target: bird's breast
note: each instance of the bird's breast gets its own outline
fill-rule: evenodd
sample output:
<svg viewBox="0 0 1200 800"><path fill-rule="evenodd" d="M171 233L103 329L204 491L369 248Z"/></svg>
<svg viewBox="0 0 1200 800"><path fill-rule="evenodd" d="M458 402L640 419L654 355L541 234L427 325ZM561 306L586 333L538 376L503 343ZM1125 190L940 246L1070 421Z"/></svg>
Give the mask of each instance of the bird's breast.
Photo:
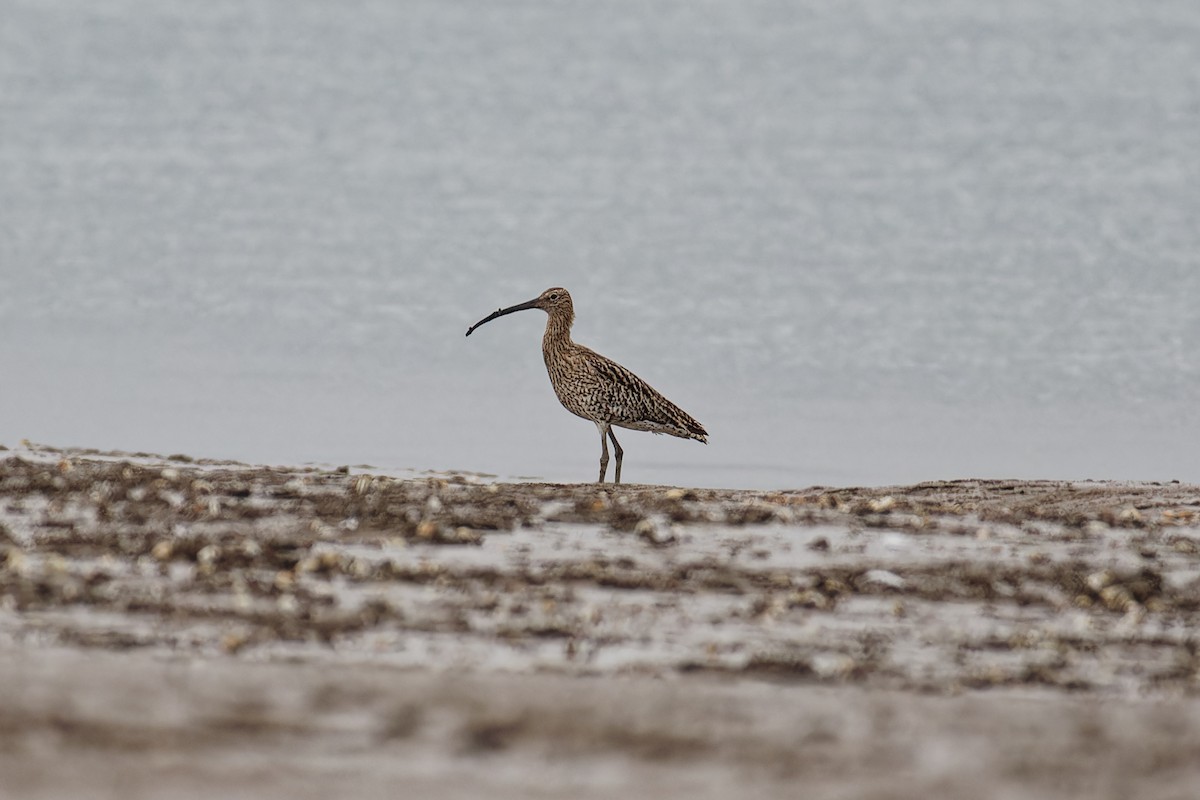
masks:
<svg viewBox="0 0 1200 800"><path fill-rule="evenodd" d="M608 421L611 417L613 401L612 389L583 355L568 352L556 354L546 353L546 367L553 389L561 404L570 412L584 418L595 421Z"/></svg>

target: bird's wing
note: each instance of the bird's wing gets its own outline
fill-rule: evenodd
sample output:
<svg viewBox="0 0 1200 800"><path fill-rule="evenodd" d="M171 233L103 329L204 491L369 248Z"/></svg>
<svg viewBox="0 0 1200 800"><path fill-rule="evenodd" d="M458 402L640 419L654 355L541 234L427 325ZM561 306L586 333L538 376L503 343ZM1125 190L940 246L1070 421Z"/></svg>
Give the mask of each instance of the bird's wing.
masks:
<svg viewBox="0 0 1200 800"><path fill-rule="evenodd" d="M587 361L592 365L605 388L606 400L614 423L628 427L665 433L704 440L707 434L702 425L629 369L606 357L597 354Z"/></svg>

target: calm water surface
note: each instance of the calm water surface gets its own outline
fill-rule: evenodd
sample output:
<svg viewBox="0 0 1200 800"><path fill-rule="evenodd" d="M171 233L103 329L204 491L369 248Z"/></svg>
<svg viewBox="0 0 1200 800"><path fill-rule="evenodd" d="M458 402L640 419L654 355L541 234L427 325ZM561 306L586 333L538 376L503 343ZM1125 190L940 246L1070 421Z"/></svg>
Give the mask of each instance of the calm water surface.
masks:
<svg viewBox="0 0 1200 800"><path fill-rule="evenodd" d="M593 479L600 445L594 427L559 408L540 363L541 312L504 317L464 340L464 328L489 312L562 284L576 297L576 338L634 369L709 427L710 445L626 432L627 481L768 488L985 476L1200 480L1200 6L1193 2L851 2L382 3L0 0L0 439L280 462L367 463L387 468L460 469L569 481Z"/></svg>

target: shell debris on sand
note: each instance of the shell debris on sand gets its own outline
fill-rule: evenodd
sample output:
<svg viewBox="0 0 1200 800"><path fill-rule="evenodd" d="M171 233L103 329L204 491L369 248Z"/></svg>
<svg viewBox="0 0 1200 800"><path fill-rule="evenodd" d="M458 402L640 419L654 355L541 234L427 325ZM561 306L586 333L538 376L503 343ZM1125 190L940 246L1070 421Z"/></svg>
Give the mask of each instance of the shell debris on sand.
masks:
<svg viewBox="0 0 1200 800"><path fill-rule="evenodd" d="M207 742L229 742L240 759L287 738L272 760L299 753L291 768L311 783L353 736L355 775L392 774L442 748L451 760L437 781L458 780L472 764L532 757L515 773L546 781L546 752L630 759L628 766L671 770L670 786L699 770L780 776L777 796L792 796L797 774L814 779L808 751L816 745L822 765L865 731L877 758L845 755L846 775L920 745L909 733L942 719L950 747L973 725L980 743L952 759L973 789L980 776L1052 775L1056 786L1091 786L1098 771L1124 764L1111 785L1136 786L1137 764L1193 764L1200 719L1200 583L1195 554L1200 531L1187 517L1200 492L1182 485L973 481L880 488L757 492L661 487L482 483L437 476L415 478L55 452L9 451L0 456L0 629L6 713L17 722L1 731L0 767L8 780L33 763L40 780L86 760L92 773L119 753L170 752L176 764L205 764L207 782L234 771ZM1142 721L1137 738L1103 725L1103 742L1050 753L1045 736L996 750L996 732L1066 723L1053 747L1080 742L1081 718L1122 708ZM178 710L215 669L221 676L182 724ZM22 736L52 736L72 753L25 747ZM87 742L120 741L96 763ZM1006 754L1046 766L1031 773L1002 760ZM919 796L945 796L945 770ZM96 698L112 698L112 718L97 716ZM179 663L206 664L180 684ZM68 659L50 672L38 668L42 658ZM1174 796L1158 783L1138 796ZM971 714L937 704L972 702ZM212 716L222 687L230 701ZM1152 781L1183 772L1154 769ZM440 694L426 680L454 686Z"/></svg>
<svg viewBox="0 0 1200 800"><path fill-rule="evenodd" d="M1017 504L1011 482L946 483L872 489L767 492L628 486L475 483L434 477L407 480L348 472L123 460L73 454L13 453L0 460L0 593L15 630L34 624L30 612L82 611L37 622L42 639L127 640L103 621L125 617L144 647L172 647L184 639L232 653L302 652L306 645L375 653L415 666L455 663L556 669L737 672L757 657L774 659L782 642L794 649L789 662L811 666L793 677L926 690L950 689L985 673L1046 686L1193 690L1196 680L1187 632L1200 624L1193 548L1200 531L1183 524L1198 492L1181 485L1024 483ZM1023 651L1000 645L1033 625L1071 655L1059 664L1022 668ZM858 665L851 671L810 668L846 657ZM558 636L572 640L571 655L540 646ZM555 604L552 618L532 614L549 599ZM230 631L248 633L231 649ZM962 533L987 529L986 540Z"/></svg>

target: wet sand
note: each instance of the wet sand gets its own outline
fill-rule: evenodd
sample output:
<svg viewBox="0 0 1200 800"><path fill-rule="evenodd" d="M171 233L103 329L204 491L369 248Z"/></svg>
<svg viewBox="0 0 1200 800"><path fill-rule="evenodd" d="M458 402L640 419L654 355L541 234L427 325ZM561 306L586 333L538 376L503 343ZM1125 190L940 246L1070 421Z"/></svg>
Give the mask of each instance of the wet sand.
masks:
<svg viewBox="0 0 1200 800"><path fill-rule="evenodd" d="M469 474L394 476L363 469L294 469L33 447L0 452L0 788L6 796L501 797L1194 797L1200 773L1200 487L1170 483L958 481L885 488L724 491L651 486L508 484Z"/></svg>

